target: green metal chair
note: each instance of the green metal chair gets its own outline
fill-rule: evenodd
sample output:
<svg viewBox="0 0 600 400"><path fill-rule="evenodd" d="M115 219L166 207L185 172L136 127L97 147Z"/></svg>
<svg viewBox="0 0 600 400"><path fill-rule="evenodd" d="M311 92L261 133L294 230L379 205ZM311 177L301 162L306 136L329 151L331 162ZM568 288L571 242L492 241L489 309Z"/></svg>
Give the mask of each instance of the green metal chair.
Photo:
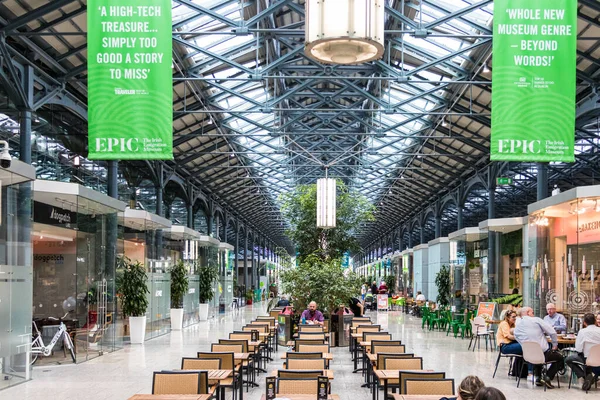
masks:
<svg viewBox="0 0 600 400"><path fill-rule="evenodd" d="M423 306L422 308L421 306L422 324L422 329L426 328L425 327L426 324L428 328L429 329L431 321L430 320L430 309L427 307Z"/></svg>
<svg viewBox="0 0 600 400"><path fill-rule="evenodd" d="M472 319L473 313L472 311L467 311L466 314L466 319L460 322L458 325L461 334L461 338L465 339L464 338L466 333L467 337L468 337L472 335L472 331L470 321Z"/></svg>

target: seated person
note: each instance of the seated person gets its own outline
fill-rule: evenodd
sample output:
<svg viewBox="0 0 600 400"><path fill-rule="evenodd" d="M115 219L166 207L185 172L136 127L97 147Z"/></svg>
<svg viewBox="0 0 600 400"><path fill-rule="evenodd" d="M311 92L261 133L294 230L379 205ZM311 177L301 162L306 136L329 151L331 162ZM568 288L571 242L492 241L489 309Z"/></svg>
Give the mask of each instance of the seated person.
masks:
<svg viewBox="0 0 600 400"><path fill-rule="evenodd" d="M554 328L557 333L566 332L567 328L566 318L561 314L556 312L556 307L554 303L547 303L546 308L548 315L544 317L544 321Z"/></svg>
<svg viewBox="0 0 600 400"><path fill-rule="evenodd" d="M508 309L504 316L504 320L499 324L496 336L497 343L500 348L500 352L503 354L511 354L522 355L522 349L520 344L516 340L514 336L515 324L517 317L517 312ZM522 358L517 358L511 368L511 376L518 376L522 369ZM522 377L527 378L527 369L524 369Z"/></svg>
<svg viewBox="0 0 600 400"><path fill-rule="evenodd" d="M439 400L473 400L476 396L479 391L485 387L483 381L478 377L473 375L469 375L463 379L457 389L457 397L443 397Z"/></svg>
<svg viewBox="0 0 600 400"><path fill-rule="evenodd" d="M382 281L380 287L379 285L378 294L386 294L388 292L388 288L385 282L386 281Z"/></svg>
<svg viewBox="0 0 600 400"><path fill-rule="evenodd" d="M290 306L290 302L289 301L285 295L282 295L280 299L277 304L277 307L285 307Z"/></svg>
<svg viewBox="0 0 600 400"><path fill-rule="evenodd" d="M594 368L595 371L591 371L586 374L585 366L578 363L585 364L585 360L589 355L591 347L597 344L600 344L600 327L595 325L596 319L594 315L590 313L586 313L583 318L583 324L584 328L579 331L576 339L575 348L578 353L567 357L565 362L576 375L578 379L583 377L584 381L581 389L588 391L595 380L594 373L598 374L600 372L600 368Z"/></svg>
<svg viewBox="0 0 600 400"><path fill-rule="evenodd" d="M349 301L349 307L351 311L352 311L354 315L359 317L363 315L364 307L362 303L358 298L354 297L351 297Z"/></svg>
<svg viewBox="0 0 600 400"><path fill-rule="evenodd" d="M415 299L417 301L426 301L426 297L425 297L420 290L419 292L418 290L417 295Z"/></svg>
<svg viewBox="0 0 600 400"><path fill-rule="evenodd" d="M317 302L311 301L308 306L308 308L302 313L301 318L302 323L312 324L319 325L323 326L324 322L324 318L322 313L317 310Z"/></svg>

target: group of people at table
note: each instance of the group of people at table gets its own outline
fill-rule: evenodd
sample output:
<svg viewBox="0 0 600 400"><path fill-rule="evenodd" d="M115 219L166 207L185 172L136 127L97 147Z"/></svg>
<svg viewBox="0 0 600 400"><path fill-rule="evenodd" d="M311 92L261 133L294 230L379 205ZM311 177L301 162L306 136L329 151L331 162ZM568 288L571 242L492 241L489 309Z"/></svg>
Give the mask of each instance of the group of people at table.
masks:
<svg viewBox="0 0 600 400"><path fill-rule="evenodd" d="M552 364L543 375L542 366L538 365L533 368L537 386L545 386L550 389L554 388L552 382L557 373L567 364L578 378L583 380L582 389L588 391L600 374L600 367L586 369L585 363L593 346L600 345L600 319L590 313L583 316L583 329L579 330L575 342L574 353L565 358L558 349L559 335L567 332L567 325L566 318L557 311L555 304L549 302L546 308L547 314L543 319L535 316L532 307L524 307L516 311L510 310L505 313L504 320L499 324L496 336L496 340L502 354L509 355L523 355L522 344L526 342L534 342L539 344L544 354L545 361ZM514 361L510 375L527 378L528 368L524 368L522 358L518 357Z"/></svg>

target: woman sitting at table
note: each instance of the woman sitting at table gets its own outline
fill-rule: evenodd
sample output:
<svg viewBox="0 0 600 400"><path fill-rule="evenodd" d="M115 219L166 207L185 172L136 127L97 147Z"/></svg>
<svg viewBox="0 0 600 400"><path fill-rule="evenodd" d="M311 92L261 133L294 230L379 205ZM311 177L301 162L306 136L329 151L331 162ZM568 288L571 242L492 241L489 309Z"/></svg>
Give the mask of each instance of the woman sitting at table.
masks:
<svg viewBox="0 0 600 400"><path fill-rule="evenodd" d="M508 310L505 314L503 321L499 324L496 336L497 344L500 348L500 352L503 354L511 354L522 355L522 347L516 340L514 336L514 331L517 315L516 311ZM517 358L516 361L512 367L511 374L513 376L517 376L521 370L522 358ZM525 369L524 375L527 371Z"/></svg>

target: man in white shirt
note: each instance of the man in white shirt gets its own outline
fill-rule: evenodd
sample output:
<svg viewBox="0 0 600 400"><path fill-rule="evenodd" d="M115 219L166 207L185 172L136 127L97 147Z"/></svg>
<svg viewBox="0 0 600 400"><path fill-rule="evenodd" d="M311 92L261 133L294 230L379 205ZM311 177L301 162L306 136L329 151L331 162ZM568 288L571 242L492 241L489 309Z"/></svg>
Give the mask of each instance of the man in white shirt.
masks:
<svg viewBox="0 0 600 400"><path fill-rule="evenodd" d="M583 322L584 328L579 331L576 340L575 347L578 354L567 356L566 363L576 375L579 378L585 378L581 389L588 391L594 382L594 374L590 371L586 375L585 366L577 363L585 364L585 360L589 355L592 346L600 344L600 327L595 325L596 319L594 315L590 313L586 313L583 318Z"/></svg>
<svg viewBox="0 0 600 400"><path fill-rule="evenodd" d="M534 366L534 373L536 377L536 386L546 385L547 388L553 389L552 381L556 374L564 365L562 353L553 350L557 350L558 342L558 338L554 329L540 318L534 316L532 308L528 307L524 307L519 311L522 319L516 326L514 331L514 335L517 341L523 346L523 342L535 342L539 344L545 356L545 361L552 363L545 376L541 376L542 366ZM552 343L551 347L545 335L550 336Z"/></svg>
<svg viewBox="0 0 600 400"><path fill-rule="evenodd" d="M414 300L419 301L426 301L426 297L420 292L422 291L418 291L417 294L416 299Z"/></svg>
<svg viewBox="0 0 600 400"><path fill-rule="evenodd" d="M544 321L554 328L557 333L566 332L567 328L566 318L561 314L556 312L556 307L554 303L548 303L546 306L547 313L548 315L544 317Z"/></svg>

